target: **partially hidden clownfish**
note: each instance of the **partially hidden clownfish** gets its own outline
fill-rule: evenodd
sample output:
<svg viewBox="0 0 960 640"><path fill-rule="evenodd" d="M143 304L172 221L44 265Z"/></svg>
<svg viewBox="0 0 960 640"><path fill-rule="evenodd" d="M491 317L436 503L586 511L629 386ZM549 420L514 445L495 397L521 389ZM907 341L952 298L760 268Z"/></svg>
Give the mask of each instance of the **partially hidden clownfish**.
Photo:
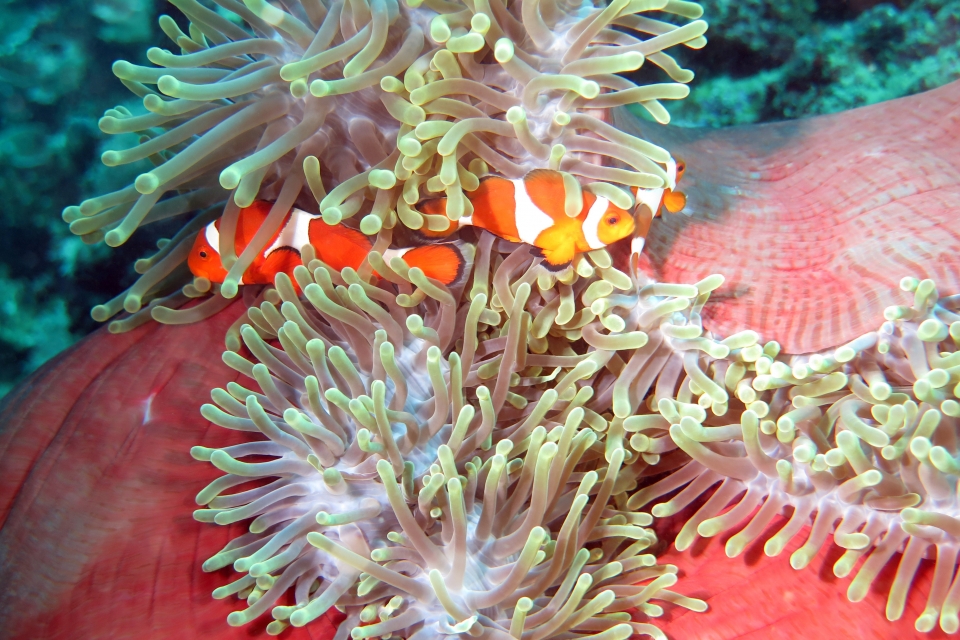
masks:
<svg viewBox="0 0 960 640"><path fill-rule="evenodd" d="M544 265L551 270L560 270L569 265L577 254L601 248L628 237L634 232L635 222L632 215L604 198L583 190L583 208L575 218L565 214L565 190L562 174L557 171L540 169L532 171L521 179L511 180L497 175L484 178L477 189L466 194L473 207L472 215L462 217L441 231L422 229L418 233L429 238L447 237L461 227L469 225L484 229L508 241L525 243L539 249L544 259ZM417 207L421 213L446 216L446 197L424 201Z"/></svg>
<svg viewBox="0 0 960 640"><path fill-rule="evenodd" d="M684 194L669 187L653 189L641 189L633 186L632 190L636 203L635 208L636 228L631 245L631 254L634 258L639 255L644 246L653 218L660 215L662 208L671 213L679 213L686 204L686 198ZM676 186L685 171L685 163L681 160L675 160L671 158L666 164L666 171L668 178L668 183Z"/></svg>
<svg viewBox="0 0 960 640"><path fill-rule="evenodd" d="M341 224L329 225L318 215L294 208L286 216L279 230L243 274L239 284L273 284L277 273L285 273L293 279L293 269L302 264L299 249L309 243L313 247L319 259L337 271L347 267L358 269L372 249L372 242L365 234ZM427 277L448 285L458 280L463 271L464 258L454 244L439 244L407 249L387 249L383 255L388 264L395 257L401 257L411 268L419 267ZM214 283L223 283L228 273L220 260L220 219L208 224L198 236L188 257L188 266L194 277L203 277ZM273 203L265 201L256 201L250 206L240 210L235 237L235 250L238 256L245 249L267 217Z"/></svg>

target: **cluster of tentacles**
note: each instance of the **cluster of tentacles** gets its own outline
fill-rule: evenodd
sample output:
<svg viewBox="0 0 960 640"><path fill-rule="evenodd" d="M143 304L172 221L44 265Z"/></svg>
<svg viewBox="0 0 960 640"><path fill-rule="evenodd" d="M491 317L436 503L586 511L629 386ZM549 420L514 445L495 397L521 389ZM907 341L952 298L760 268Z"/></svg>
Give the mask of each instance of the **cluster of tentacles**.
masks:
<svg viewBox="0 0 960 640"><path fill-rule="evenodd" d="M224 362L257 382L257 391L232 383L214 392L202 415L220 426L263 434L265 438L219 450L194 447L193 454L227 473L198 494L197 520L225 524L253 518L248 531L203 564L211 572L230 565L245 575L213 594L245 598L248 606L227 618L235 626L271 611L270 633L309 623L335 605L348 613L339 635L430 638L461 634L484 637L626 638L637 632L664 638L653 625L632 619L638 611L652 618L663 612L655 599L702 611L704 604L666 589L676 582L676 567L656 565L651 515L627 510L629 496L652 457L626 448L624 417L605 414L613 398L619 414L629 415L654 378L638 376L636 362L646 360L647 333L622 330L627 322L655 328L666 308L652 304L643 316L641 298L671 293L671 287L638 292L602 251L583 261L580 271L598 271L627 291L614 297L606 279L576 275L557 292L527 249L485 237L479 248L468 296L422 280L418 302L407 293L423 274L379 269L386 281L375 287L349 269L337 274L315 259L295 271L302 299L287 276L278 276L276 290L250 311L238 333L250 357L227 350ZM610 336L587 306L619 308L620 327ZM713 278L680 291L705 298L723 279ZM571 333L584 337L586 349L572 350ZM289 589L294 593L291 604L277 604ZM625 365L617 351L633 353Z"/></svg>
<svg viewBox="0 0 960 640"><path fill-rule="evenodd" d="M108 167L148 161L153 165L126 188L66 208L62 216L85 241L119 246L143 225L199 211L172 239L163 241L158 252L134 265L142 277L128 290L93 311L101 322L125 311L131 315L110 324L113 331L125 331L152 318L165 323L184 323L213 315L237 295L239 279L272 238L293 204L321 214L330 225L350 218L368 236L399 225L414 229L450 224L443 216L423 216L413 207L422 198L441 192L448 198L447 214L455 220L471 211L467 196L489 172L517 179L536 167L562 170L573 216L579 212L581 188L588 188L626 209L634 205L630 187L658 188L670 181L664 166L671 160L668 151L608 125L610 107L641 103L661 123L670 119L660 100L685 98L692 75L663 50L678 45L701 48L707 24L699 19L678 27L669 20L700 17L702 10L696 3L676 0L621 0L593 3L417 0L400 4L395 0L304 0L281 8L260 0L216 0L217 12L193 0L171 0L191 21L187 34L167 15L159 23L180 52L151 48L147 55L155 68L117 61L112 70L142 101L146 114L136 115L122 105L106 112L99 127L108 134L140 134L140 145L102 154ZM189 283L182 265L199 228L222 214L219 252L228 274L222 285ZM275 202L268 218L240 254L234 243L240 210L257 199ZM675 81L641 86L619 75L639 68L648 60ZM203 307L186 314L175 311L189 299L212 294Z"/></svg>

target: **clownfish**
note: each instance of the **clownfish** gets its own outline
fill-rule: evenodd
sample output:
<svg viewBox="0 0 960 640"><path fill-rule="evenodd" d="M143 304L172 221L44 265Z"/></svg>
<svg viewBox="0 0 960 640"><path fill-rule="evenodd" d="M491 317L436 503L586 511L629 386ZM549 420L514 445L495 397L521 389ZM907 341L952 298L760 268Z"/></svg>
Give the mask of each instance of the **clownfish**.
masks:
<svg viewBox="0 0 960 640"><path fill-rule="evenodd" d="M569 265L578 253L599 249L631 235L636 227L633 216L604 198L583 190L583 207L577 217L569 217L564 211L565 189L561 172L541 169L532 171L522 179L512 180L498 176L484 177L477 189L466 194L473 207L473 215L461 217L458 221L439 231L423 228L418 233L429 238L446 237L462 226L476 226L511 242L521 242L536 247L543 256L545 266L552 270L560 270ZM421 203L418 209L421 213L446 216L446 198L437 198Z"/></svg>
<svg viewBox="0 0 960 640"><path fill-rule="evenodd" d="M654 217L659 216L663 208L672 213L679 213L686 204L686 196L682 193L668 187L653 189L641 189L633 186L632 191L636 201L635 214L637 226L631 245L631 255L635 257L639 255L644 246L646 237ZM685 163L681 160L671 159L666 165L666 171L669 179L668 184L676 185L685 171Z"/></svg>
<svg viewBox="0 0 960 640"><path fill-rule="evenodd" d="M329 225L318 215L294 208L287 215L280 228L262 253L256 257L241 278L240 284L273 284L276 275L282 272L290 276L297 287L292 271L302 263L299 248L309 243L315 250L318 258L337 271L347 267L358 269L374 246L367 236L342 224ZM411 268L419 267L427 277L449 286L463 273L464 259L459 250L453 244L440 244L407 249L387 249L383 255L388 264L393 257L401 257ZM228 273L222 264L219 252L220 238L220 219L208 224L198 236L188 257L188 266L194 277L203 277L214 283L223 283ZM255 201L251 206L240 210L235 237L235 250L238 255L245 249L268 215L273 203L264 201Z"/></svg>

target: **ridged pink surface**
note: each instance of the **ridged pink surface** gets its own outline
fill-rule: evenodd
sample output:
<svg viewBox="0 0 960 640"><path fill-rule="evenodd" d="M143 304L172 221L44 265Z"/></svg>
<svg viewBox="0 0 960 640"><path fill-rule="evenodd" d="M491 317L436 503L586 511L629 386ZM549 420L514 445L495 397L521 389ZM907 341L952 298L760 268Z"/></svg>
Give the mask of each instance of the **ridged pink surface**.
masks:
<svg viewBox="0 0 960 640"><path fill-rule="evenodd" d="M724 336L743 329L759 330L764 340L778 340L788 353L805 353L837 346L879 326L884 308L911 299L897 288L901 277L934 278L942 293L960 293L960 81L936 90L835 115L788 122L718 130L666 129L620 116L617 125L628 130L635 126L688 164L679 188L689 196L685 213L666 216L653 227L642 266L661 281L692 282L714 272L724 274L726 283L703 312L706 326Z"/></svg>

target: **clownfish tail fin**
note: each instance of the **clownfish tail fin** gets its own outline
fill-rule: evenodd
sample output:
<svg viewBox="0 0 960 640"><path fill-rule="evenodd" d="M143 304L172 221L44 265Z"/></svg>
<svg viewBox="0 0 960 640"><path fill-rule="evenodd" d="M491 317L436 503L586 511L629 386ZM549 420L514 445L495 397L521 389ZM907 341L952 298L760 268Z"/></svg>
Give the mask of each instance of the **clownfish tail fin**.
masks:
<svg viewBox="0 0 960 640"><path fill-rule="evenodd" d="M411 249L403 254L402 259L411 268L420 268L427 277L448 286L454 284L464 275L465 259L456 244L449 243L425 245Z"/></svg>

